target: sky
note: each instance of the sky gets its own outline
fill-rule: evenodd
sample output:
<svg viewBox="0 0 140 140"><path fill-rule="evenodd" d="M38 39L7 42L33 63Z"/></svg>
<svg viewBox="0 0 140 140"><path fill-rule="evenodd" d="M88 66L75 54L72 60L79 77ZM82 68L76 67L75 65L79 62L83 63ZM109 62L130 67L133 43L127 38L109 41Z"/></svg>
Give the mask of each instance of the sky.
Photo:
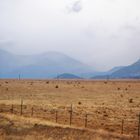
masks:
<svg viewBox="0 0 140 140"><path fill-rule="evenodd" d="M102 71L108 70L115 66L128 65L136 61L140 58L140 0L0 0L0 49L4 49L17 54L35 54L47 52L52 51L56 51L61 52L72 57L81 61L88 64L93 67L97 70Z"/></svg>

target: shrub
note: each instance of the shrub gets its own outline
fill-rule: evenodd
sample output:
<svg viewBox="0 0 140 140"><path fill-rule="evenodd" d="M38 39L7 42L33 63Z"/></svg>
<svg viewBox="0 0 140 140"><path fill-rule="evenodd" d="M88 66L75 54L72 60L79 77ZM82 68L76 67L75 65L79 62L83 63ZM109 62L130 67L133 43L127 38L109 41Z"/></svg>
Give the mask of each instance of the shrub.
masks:
<svg viewBox="0 0 140 140"><path fill-rule="evenodd" d="M119 90L120 90L119 86L118 89Z"/></svg>
<svg viewBox="0 0 140 140"><path fill-rule="evenodd" d="M79 100L78 104L81 105L82 104Z"/></svg>
<svg viewBox="0 0 140 140"><path fill-rule="evenodd" d="M128 85L128 87L131 87L131 85Z"/></svg>
<svg viewBox="0 0 140 140"><path fill-rule="evenodd" d="M133 98L129 99L129 103L133 103L133 99L131 99Z"/></svg>
<svg viewBox="0 0 140 140"><path fill-rule="evenodd" d="M120 96L123 98L123 97L122 93Z"/></svg>

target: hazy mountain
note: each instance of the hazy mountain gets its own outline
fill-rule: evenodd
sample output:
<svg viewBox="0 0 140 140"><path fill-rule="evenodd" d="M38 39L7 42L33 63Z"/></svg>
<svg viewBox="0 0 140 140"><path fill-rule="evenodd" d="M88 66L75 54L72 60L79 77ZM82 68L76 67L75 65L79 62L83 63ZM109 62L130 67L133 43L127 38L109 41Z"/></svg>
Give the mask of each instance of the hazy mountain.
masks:
<svg viewBox="0 0 140 140"><path fill-rule="evenodd" d="M95 71L91 68L91 67L85 64L66 55L58 52L49 52L37 55L15 55L5 51L1 50L0 51L0 77L7 78L16 78L20 73L22 78L52 78L57 76L58 74L63 73L72 73L78 75L81 73L86 73Z"/></svg>
<svg viewBox="0 0 140 140"><path fill-rule="evenodd" d="M83 78L88 78L90 77L98 79L115 78L140 78L140 60L139 60L135 63L131 65L122 67L116 67L106 72L96 72L89 66L64 54L57 52L49 52L37 55L16 55L3 50L0 50L0 78L17 78L19 74L20 74L22 78L53 78L58 76L56 75L58 75L63 78L76 78L85 77Z"/></svg>
<svg viewBox="0 0 140 140"><path fill-rule="evenodd" d="M109 74L109 75L125 67L123 66L118 66L116 67L115 67L108 71L107 74Z"/></svg>
<svg viewBox="0 0 140 140"><path fill-rule="evenodd" d="M117 66L119 67L115 67L108 71L104 72L97 72L93 75L95 76L90 76L94 79L105 79L109 78L111 74L119 70L125 66Z"/></svg>
<svg viewBox="0 0 140 140"><path fill-rule="evenodd" d="M16 69L14 68L19 66L15 63L19 63L17 61L19 60L16 58L17 57L5 51L1 50L0 51L0 73L8 72L9 71L14 69Z"/></svg>
<svg viewBox="0 0 140 140"><path fill-rule="evenodd" d="M67 73L64 73L59 75L55 78L62 79L82 79L82 78L76 75Z"/></svg>
<svg viewBox="0 0 140 140"><path fill-rule="evenodd" d="M124 78L140 78L140 60L139 60L133 64L128 66L118 67L115 68L109 71L107 74L103 75L98 75L91 78L98 79L105 79L110 78L112 79L117 78L121 78L119 79Z"/></svg>
<svg viewBox="0 0 140 140"><path fill-rule="evenodd" d="M113 73L111 75L112 78L139 78L140 76L140 58L138 61L131 65L127 66L126 66L122 68L117 71L116 71Z"/></svg>

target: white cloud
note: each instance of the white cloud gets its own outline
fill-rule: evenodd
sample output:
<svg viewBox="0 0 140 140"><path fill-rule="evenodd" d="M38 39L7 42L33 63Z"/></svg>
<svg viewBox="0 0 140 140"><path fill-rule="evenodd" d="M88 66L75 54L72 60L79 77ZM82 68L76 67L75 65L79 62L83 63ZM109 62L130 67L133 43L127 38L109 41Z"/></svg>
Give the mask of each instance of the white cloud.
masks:
<svg viewBox="0 0 140 140"><path fill-rule="evenodd" d="M38 53L46 51L60 51L81 60L94 66L96 65L96 68L102 70L108 69L116 65L122 65L129 64L139 58L140 54L140 7L140 0L73 0L17 0L0 0L0 40L5 40L5 45L2 46L8 46L9 50L22 54L23 53ZM66 14L66 8L72 14ZM10 40L12 47L6 43Z"/></svg>
<svg viewBox="0 0 140 140"><path fill-rule="evenodd" d="M70 12L71 13L72 12L76 12L77 13L81 11L82 9L82 4L81 0L76 0L78 1L75 1L66 6L66 7L69 13Z"/></svg>

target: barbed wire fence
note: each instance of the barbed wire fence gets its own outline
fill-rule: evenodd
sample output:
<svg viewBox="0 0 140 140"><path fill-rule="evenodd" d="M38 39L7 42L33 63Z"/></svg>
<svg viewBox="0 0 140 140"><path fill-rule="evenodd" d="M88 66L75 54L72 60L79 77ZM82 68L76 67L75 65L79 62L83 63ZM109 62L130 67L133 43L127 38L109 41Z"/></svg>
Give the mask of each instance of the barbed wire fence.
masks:
<svg viewBox="0 0 140 140"><path fill-rule="evenodd" d="M70 106L63 109L59 108L49 108L45 109L41 107L35 106L29 106L25 104L23 99L21 99L20 104L21 105L14 104L2 106L1 105L0 112L9 113L17 115L30 117L41 118L45 119L49 121L52 121L59 124L66 124L70 126L77 126L79 121L80 123L80 127L89 128L91 128L91 125L94 124L95 121L94 116L95 118L95 114L91 113L83 112L85 113L79 113L79 112L74 110L74 105L72 104L70 104ZM130 122L135 124L135 127L130 130L135 132L133 134L138 136L138 140L140 140L140 112L138 115L137 113L135 119L131 120L124 119L120 119L120 124L117 124L120 129L120 134L127 134L127 126L128 126ZM101 122L101 118L97 121L102 124ZM115 126L115 123L114 124Z"/></svg>

